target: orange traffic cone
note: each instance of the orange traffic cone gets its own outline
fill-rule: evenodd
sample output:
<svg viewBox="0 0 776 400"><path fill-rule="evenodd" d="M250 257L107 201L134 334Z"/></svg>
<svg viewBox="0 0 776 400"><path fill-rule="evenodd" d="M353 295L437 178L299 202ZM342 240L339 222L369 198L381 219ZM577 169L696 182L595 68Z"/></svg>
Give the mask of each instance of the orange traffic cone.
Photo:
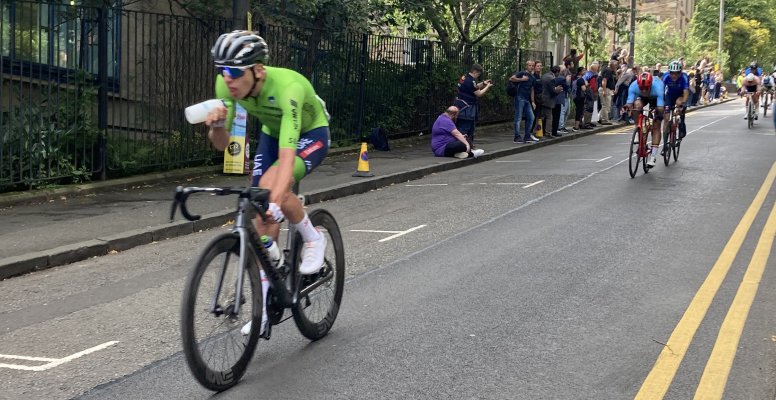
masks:
<svg viewBox="0 0 776 400"><path fill-rule="evenodd" d="M373 177L374 175L369 172L368 154L367 149L367 142L362 142L358 160L357 171L351 176L356 177Z"/></svg>
<svg viewBox="0 0 776 400"><path fill-rule="evenodd" d="M537 121L537 129L535 133L535 136L539 138L542 138L543 136L543 121L540 117Z"/></svg>

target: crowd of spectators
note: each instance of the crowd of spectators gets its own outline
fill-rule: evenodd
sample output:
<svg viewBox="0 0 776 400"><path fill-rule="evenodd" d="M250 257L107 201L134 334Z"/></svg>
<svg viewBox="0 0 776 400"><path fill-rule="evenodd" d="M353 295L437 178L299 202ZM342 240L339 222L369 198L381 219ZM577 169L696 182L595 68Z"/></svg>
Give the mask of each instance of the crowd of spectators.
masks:
<svg viewBox="0 0 776 400"><path fill-rule="evenodd" d="M539 142L542 138L560 137L567 133L591 129L598 125L633 124L632 117L627 113L620 113L627 100L629 86L640 73L650 72L661 79L666 70L660 62L653 66L628 65L628 51L617 47L607 61L595 61L584 67L579 64L584 55L573 48L562 60L563 64L551 66L545 70L541 60L526 60L524 69L515 71L508 79L507 93L514 98L514 142L519 144ZM459 79L457 95L453 105L438 117L432 129L432 147L436 156L475 157L482 154L474 144L474 134L479 112L478 98L484 95L493 85L492 80L477 81L483 73L483 67L475 63L470 71ZM679 59L689 83L689 107L717 101L725 95L722 72L715 69L707 56L692 65L686 66L683 58ZM573 126L567 127L568 119L573 119Z"/></svg>

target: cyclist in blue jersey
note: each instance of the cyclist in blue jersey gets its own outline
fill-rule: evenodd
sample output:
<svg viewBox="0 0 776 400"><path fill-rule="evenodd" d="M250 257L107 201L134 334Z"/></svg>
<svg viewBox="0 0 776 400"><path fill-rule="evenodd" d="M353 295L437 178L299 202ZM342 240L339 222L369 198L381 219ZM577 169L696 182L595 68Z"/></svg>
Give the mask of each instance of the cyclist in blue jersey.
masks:
<svg viewBox="0 0 776 400"><path fill-rule="evenodd" d="M628 96L624 109L624 113L632 110L632 117L638 122L638 115L645 104L649 104L650 108L655 110L655 122L652 128L652 144L651 155L648 159L647 165L651 168L655 166L657 162L657 156L661 138L661 127L663 119L663 111L665 104L665 87L662 80L658 79L654 79L652 73L647 72L643 72L629 85Z"/></svg>
<svg viewBox="0 0 776 400"><path fill-rule="evenodd" d="M750 74L751 73L758 77L761 77L763 72L762 68L758 66L757 62L756 61L752 61L749 67L747 67L744 74L745 76Z"/></svg>
<svg viewBox="0 0 776 400"><path fill-rule="evenodd" d="M686 135L685 116L685 110L684 106L687 102L689 95L689 79L682 69L680 61L674 61L669 64L668 72L663 75L663 82L666 89L665 97L666 103L666 112L675 106L680 116L679 133L679 140L683 139ZM667 132L669 120L664 120L664 128Z"/></svg>

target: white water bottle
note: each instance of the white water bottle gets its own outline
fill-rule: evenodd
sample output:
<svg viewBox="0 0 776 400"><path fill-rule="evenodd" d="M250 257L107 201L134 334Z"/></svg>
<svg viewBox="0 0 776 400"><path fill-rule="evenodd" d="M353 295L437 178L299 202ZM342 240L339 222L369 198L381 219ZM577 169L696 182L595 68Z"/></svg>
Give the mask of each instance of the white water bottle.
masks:
<svg viewBox="0 0 776 400"><path fill-rule="evenodd" d="M263 234L260 239L263 245L267 250L271 260L273 266L278 266L281 260L282 255L280 250L276 242L272 240L272 238Z"/></svg>
<svg viewBox="0 0 776 400"><path fill-rule="evenodd" d="M213 99L205 101L190 106L185 109L185 116L187 120L191 124L195 124L205 122L209 113L214 107L219 106L225 106L225 104L222 100L218 99Z"/></svg>

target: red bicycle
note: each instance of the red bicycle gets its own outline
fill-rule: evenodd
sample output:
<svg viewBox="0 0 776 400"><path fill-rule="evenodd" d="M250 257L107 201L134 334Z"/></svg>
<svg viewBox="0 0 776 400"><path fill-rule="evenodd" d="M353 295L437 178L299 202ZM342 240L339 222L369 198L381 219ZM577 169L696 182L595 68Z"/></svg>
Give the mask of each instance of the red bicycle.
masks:
<svg viewBox="0 0 776 400"><path fill-rule="evenodd" d="M642 108L634 111L640 112L632 137L630 145L629 171L631 178L635 177L639 167L640 162L644 173L649 173L649 168L647 165L647 158L650 154L651 150L651 135L654 122L655 109L652 109L647 112Z"/></svg>

